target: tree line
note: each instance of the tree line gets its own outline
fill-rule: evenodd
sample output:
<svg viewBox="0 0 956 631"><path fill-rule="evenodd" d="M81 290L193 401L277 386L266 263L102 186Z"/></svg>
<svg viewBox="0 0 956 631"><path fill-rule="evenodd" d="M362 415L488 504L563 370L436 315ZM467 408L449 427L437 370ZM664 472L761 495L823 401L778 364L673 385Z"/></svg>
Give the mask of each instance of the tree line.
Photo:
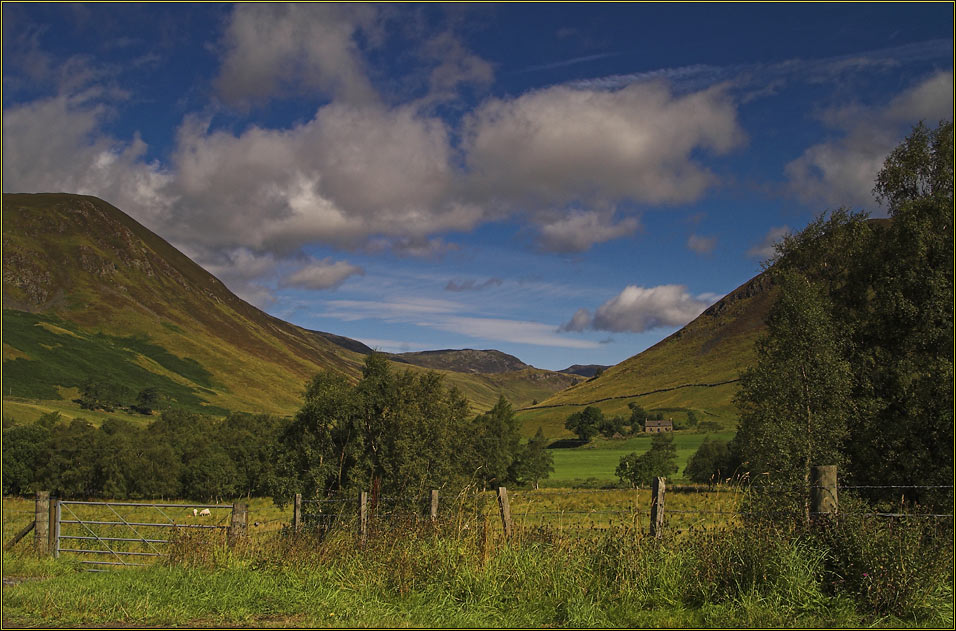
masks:
<svg viewBox="0 0 956 631"><path fill-rule="evenodd" d="M64 498L107 497L116 499L179 498L210 500L241 496L273 496L280 504L296 492L312 497L375 487L382 493L405 497L435 488L458 489L468 486L537 484L553 471L551 454L542 433L522 442L512 406L502 397L490 411L475 416L459 391L447 388L437 373L395 373L382 354L368 356L361 381L354 385L337 372L322 372L309 382L301 410L292 418L236 413L220 419L180 410L165 410L144 428L122 420L108 419L99 428L80 418L66 421L58 413L44 414L36 424L6 426L3 431L3 494L23 494L44 488Z"/></svg>

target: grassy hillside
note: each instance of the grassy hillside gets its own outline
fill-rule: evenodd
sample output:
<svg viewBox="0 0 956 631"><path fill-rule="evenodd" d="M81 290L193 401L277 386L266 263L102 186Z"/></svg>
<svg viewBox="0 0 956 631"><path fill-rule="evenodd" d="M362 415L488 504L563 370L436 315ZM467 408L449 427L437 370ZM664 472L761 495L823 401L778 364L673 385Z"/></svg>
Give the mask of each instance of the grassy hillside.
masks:
<svg viewBox="0 0 956 631"><path fill-rule="evenodd" d="M174 405L215 414L229 410L289 414L298 408L306 381L319 370L334 370L357 379L367 348L359 342L331 334L307 330L272 317L235 296L222 283L175 248L113 206L94 197L64 194L3 194L3 416L28 420L54 408L70 416L96 417L71 403L87 378L116 384L133 391L154 386ZM492 375L440 371L467 396L475 409L488 409L502 393L518 406L526 405L574 382L560 375L529 369L516 372ZM408 364L396 364L396 369L425 370Z"/></svg>
<svg viewBox="0 0 956 631"><path fill-rule="evenodd" d="M709 308L687 326L650 348L604 371L601 375L559 392L538 404L520 411L525 434L532 435L540 426L547 436L555 438L572 436L562 425L568 415L588 405L597 405L607 415L629 415L628 403L632 401L650 410L659 410L674 418L693 410L701 420L714 420L731 427L737 415L732 403L739 374L754 362L754 343L764 329L764 323L773 300L774 292L768 277L762 274L749 281Z"/></svg>

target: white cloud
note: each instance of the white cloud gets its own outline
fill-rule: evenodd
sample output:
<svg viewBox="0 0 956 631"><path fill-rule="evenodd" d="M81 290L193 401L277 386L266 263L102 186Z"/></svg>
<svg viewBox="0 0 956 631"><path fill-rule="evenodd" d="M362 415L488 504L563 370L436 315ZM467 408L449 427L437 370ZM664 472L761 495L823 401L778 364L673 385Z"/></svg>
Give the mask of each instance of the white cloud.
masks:
<svg viewBox="0 0 956 631"><path fill-rule="evenodd" d="M374 31L377 11L376 5L360 4L305 4L251 3L236 5L227 25L222 45L224 49L221 71L215 85L225 101L238 104L263 102L273 95L309 93L317 90L349 103L370 103L378 98L369 80L355 36L364 31Z"/></svg>
<svg viewBox="0 0 956 631"><path fill-rule="evenodd" d="M154 229L158 226L158 218L176 199L169 189L173 176L157 164L146 163L141 159L147 147L137 134L130 142L121 142L100 133L100 124L109 111L106 107L86 100L63 95L3 109L3 169L4 189L17 192L66 192L98 196L129 212Z"/></svg>
<svg viewBox="0 0 956 631"><path fill-rule="evenodd" d="M488 99L467 118L463 143L473 186L502 199L533 201L545 206L580 200L629 200L654 204L682 203L698 199L716 178L692 158L692 154L703 149L721 155L743 142L743 133L737 122L735 107L722 89L715 88L675 98L663 83L648 83L611 91L578 90L560 86L528 93L513 99Z"/></svg>
<svg viewBox="0 0 956 631"><path fill-rule="evenodd" d="M352 248L385 236L392 248L409 255L429 255L447 248L443 243L428 239L428 235L449 230L469 230L482 220L482 208L455 202L452 192L454 178L447 131L441 119L419 116L412 108L353 107L335 104L320 108L314 119L287 130L271 130L253 127L240 134L209 130L199 120L191 119L183 125L173 163L183 200L170 227L180 240L203 239L209 247L234 247L238 245L281 252L293 251L311 241Z"/></svg>
<svg viewBox="0 0 956 631"><path fill-rule="evenodd" d="M784 236L793 232L789 226L783 225L784 226L771 227L763 239L748 250L747 255L754 258L765 260L775 255L774 244L781 240Z"/></svg>
<svg viewBox="0 0 956 631"><path fill-rule="evenodd" d="M559 327L559 331L582 331L586 329L591 325L592 319L590 312L585 308L579 308L572 317L571 320Z"/></svg>
<svg viewBox="0 0 956 631"><path fill-rule="evenodd" d="M304 267L282 279L279 286L286 287L295 287L303 289L322 290L337 288L348 278L355 275L364 275L366 271L361 267L350 264L345 261L332 261L329 257L321 260L315 260Z"/></svg>
<svg viewBox="0 0 956 631"><path fill-rule="evenodd" d="M822 114L824 121L843 136L810 147L798 158L789 163L785 168L791 189L805 201L811 203L821 203L833 208L840 206L863 207L876 207L871 193L876 177L887 155L920 119L932 126L941 119L951 120L953 108L953 75L951 69L932 75L899 94L883 107L850 106L832 109Z"/></svg>
<svg viewBox="0 0 956 631"><path fill-rule="evenodd" d="M701 313L711 303L706 300L690 295L683 285L664 285L648 288L631 285L625 288L621 293L598 307L593 316L585 309L579 309L570 321L561 326L560 331L581 331L589 329L617 332L631 332L638 333L662 326L683 326Z"/></svg>
<svg viewBox="0 0 956 631"><path fill-rule="evenodd" d="M632 234L639 228L639 221L631 216L614 223L613 212L587 211L572 211L551 221L545 220L541 212L538 244L544 251L560 252L581 252L589 249L592 245Z"/></svg>
<svg viewBox="0 0 956 631"><path fill-rule="evenodd" d="M695 234L691 234L688 239L687 243L687 247L694 252L700 255L707 255L712 253L716 246L717 241L717 237L713 236L708 237Z"/></svg>

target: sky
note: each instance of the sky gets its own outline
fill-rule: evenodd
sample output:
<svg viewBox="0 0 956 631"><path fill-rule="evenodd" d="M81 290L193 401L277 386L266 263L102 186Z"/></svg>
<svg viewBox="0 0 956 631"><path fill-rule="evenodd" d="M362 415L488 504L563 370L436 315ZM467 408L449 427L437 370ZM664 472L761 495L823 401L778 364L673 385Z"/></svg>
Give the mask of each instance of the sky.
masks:
<svg viewBox="0 0 956 631"><path fill-rule="evenodd" d="M826 211L841 207L886 216L870 191L886 154L921 120L932 126L953 114L953 3L747 4L3 4L3 191L94 194L120 208L193 258L243 299L296 325L355 338L387 353L447 348L499 349L538 367L559 370L573 364L616 364L670 335L761 270L775 241Z"/></svg>

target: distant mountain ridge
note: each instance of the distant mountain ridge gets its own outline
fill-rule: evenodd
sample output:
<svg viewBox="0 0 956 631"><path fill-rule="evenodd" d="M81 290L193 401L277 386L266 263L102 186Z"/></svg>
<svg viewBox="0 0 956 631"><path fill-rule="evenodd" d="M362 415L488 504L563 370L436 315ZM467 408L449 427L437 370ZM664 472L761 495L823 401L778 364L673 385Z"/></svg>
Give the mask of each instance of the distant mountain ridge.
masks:
<svg viewBox="0 0 956 631"><path fill-rule="evenodd" d="M568 374L573 374L589 378L594 376L599 372L603 371L610 367L606 365L595 365L597 364L581 365L576 364L557 372Z"/></svg>
<svg viewBox="0 0 956 631"><path fill-rule="evenodd" d="M263 312L232 293L225 285L185 255L114 206L95 197L69 194L4 194L2 235L4 415L19 413L37 415L46 409L64 409L88 377L113 382L133 390L156 386L177 405L214 414L229 410L289 414L299 408L306 381L319 370L333 370L357 380L369 347L354 339L295 326ZM503 394L519 407L575 382L567 376L531 368L503 353L495 361L525 366L523 370L492 374L441 370L449 384L458 387L476 409L488 409ZM421 371L419 365L403 361L402 368Z"/></svg>
<svg viewBox="0 0 956 631"><path fill-rule="evenodd" d="M417 365L427 368L469 373L480 373L495 374L519 371L532 367L515 357L497 350L452 349L426 351L391 354L390 358L395 361Z"/></svg>

